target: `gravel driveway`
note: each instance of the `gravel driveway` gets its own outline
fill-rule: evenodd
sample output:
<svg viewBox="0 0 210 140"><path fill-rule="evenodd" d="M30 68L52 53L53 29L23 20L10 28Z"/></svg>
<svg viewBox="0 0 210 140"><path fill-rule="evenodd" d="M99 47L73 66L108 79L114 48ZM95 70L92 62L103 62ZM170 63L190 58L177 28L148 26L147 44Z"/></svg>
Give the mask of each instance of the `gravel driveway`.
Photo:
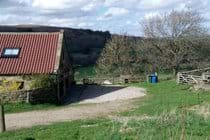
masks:
<svg viewBox="0 0 210 140"><path fill-rule="evenodd" d="M142 97L145 96L145 89L141 88L132 87L116 86L105 86L89 85L91 86L87 86L80 97L80 104L93 103L101 103L111 101L121 100L125 100Z"/></svg>
<svg viewBox="0 0 210 140"><path fill-rule="evenodd" d="M134 107L132 102L134 101L128 99L143 97L145 94L145 90L141 88L130 87L114 86L89 86L84 89L84 90L80 97L80 100L79 105L73 106L69 105L58 109L47 110L37 111L25 112L21 113L7 114L5 116L6 122L6 126L7 130L13 130L21 128L26 128L38 125L45 125L57 122L72 121L72 120L85 119L103 116L104 117L105 117L111 114L120 112L128 110Z"/></svg>

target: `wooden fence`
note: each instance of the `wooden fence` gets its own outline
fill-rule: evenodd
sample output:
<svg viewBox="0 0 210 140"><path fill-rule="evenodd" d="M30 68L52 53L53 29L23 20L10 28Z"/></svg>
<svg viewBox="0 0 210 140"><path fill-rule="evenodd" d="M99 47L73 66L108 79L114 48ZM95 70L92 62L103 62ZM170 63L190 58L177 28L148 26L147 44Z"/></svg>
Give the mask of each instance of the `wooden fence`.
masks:
<svg viewBox="0 0 210 140"><path fill-rule="evenodd" d="M178 73L177 76L177 83L181 83L194 84L198 84L202 82L202 76L192 75L184 73Z"/></svg>
<svg viewBox="0 0 210 140"><path fill-rule="evenodd" d="M210 79L209 80L210 76L209 77L210 73L210 68L206 68L202 69L198 69L190 71L180 72L177 74L177 83L181 83L194 84L202 84L209 83Z"/></svg>

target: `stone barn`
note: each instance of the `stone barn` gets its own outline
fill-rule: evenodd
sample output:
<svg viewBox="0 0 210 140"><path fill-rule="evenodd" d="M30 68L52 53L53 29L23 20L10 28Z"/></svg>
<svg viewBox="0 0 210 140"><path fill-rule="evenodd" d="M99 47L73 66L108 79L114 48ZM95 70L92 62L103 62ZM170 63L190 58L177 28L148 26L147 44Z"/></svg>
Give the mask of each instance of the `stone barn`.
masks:
<svg viewBox="0 0 210 140"><path fill-rule="evenodd" d="M69 52L67 47L65 44L65 40L64 31L62 30L59 32L0 32L0 86L4 80L9 81L15 81L22 84L21 85L20 89L25 90L30 90L30 84L33 79L25 78L36 75L52 75L56 77L57 85L56 89L58 99L61 99L66 93L71 83L74 79L71 58L67 52Z"/></svg>

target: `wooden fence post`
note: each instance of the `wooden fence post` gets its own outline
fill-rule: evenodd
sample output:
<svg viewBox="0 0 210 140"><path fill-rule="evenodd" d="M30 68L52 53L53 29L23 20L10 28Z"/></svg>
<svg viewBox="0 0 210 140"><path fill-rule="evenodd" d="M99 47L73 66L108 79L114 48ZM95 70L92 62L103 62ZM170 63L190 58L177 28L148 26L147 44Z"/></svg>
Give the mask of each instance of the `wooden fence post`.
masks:
<svg viewBox="0 0 210 140"><path fill-rule="evenodd" d="M30 101L30 91L28 89L26 92L26 97L27 95L26 99L26 103L29 103Z"/></svg>
<svg viewBox="0 0 210 140"><path fill-rule="evenodd" d="M179 71L177 74L177 80L176 80L179 85L180 83L180 79L181 73Z"/></svg>
<svg viewBox="0 0 210 140"><path fill-rule="evenodd" d="M0 104L0 131L1 133L6 131L5 120L4 107L4 105L2 104Z"/></svg>

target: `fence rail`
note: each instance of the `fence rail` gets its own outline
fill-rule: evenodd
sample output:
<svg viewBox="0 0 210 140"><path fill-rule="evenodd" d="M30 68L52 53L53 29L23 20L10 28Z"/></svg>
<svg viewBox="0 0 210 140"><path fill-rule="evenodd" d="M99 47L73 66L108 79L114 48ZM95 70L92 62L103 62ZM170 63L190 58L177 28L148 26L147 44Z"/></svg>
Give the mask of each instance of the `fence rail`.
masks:
<svg viewBox="0 0 210 140"><path fill-rule="evenodd" d="M198 84L202 82L203 82L202 76L192 75L184 73L178 73L177 76L177 83L181 83L194 84Z"/></svg>
<svg viewBox="0 0 210 140"><path fill-rule="evenodd" d="M199 69L188 71L183 72L179 72L177 75L177 83L181 83L194 84L209 84L210 82L210 68L206 68L202 69Z"/></svg>

